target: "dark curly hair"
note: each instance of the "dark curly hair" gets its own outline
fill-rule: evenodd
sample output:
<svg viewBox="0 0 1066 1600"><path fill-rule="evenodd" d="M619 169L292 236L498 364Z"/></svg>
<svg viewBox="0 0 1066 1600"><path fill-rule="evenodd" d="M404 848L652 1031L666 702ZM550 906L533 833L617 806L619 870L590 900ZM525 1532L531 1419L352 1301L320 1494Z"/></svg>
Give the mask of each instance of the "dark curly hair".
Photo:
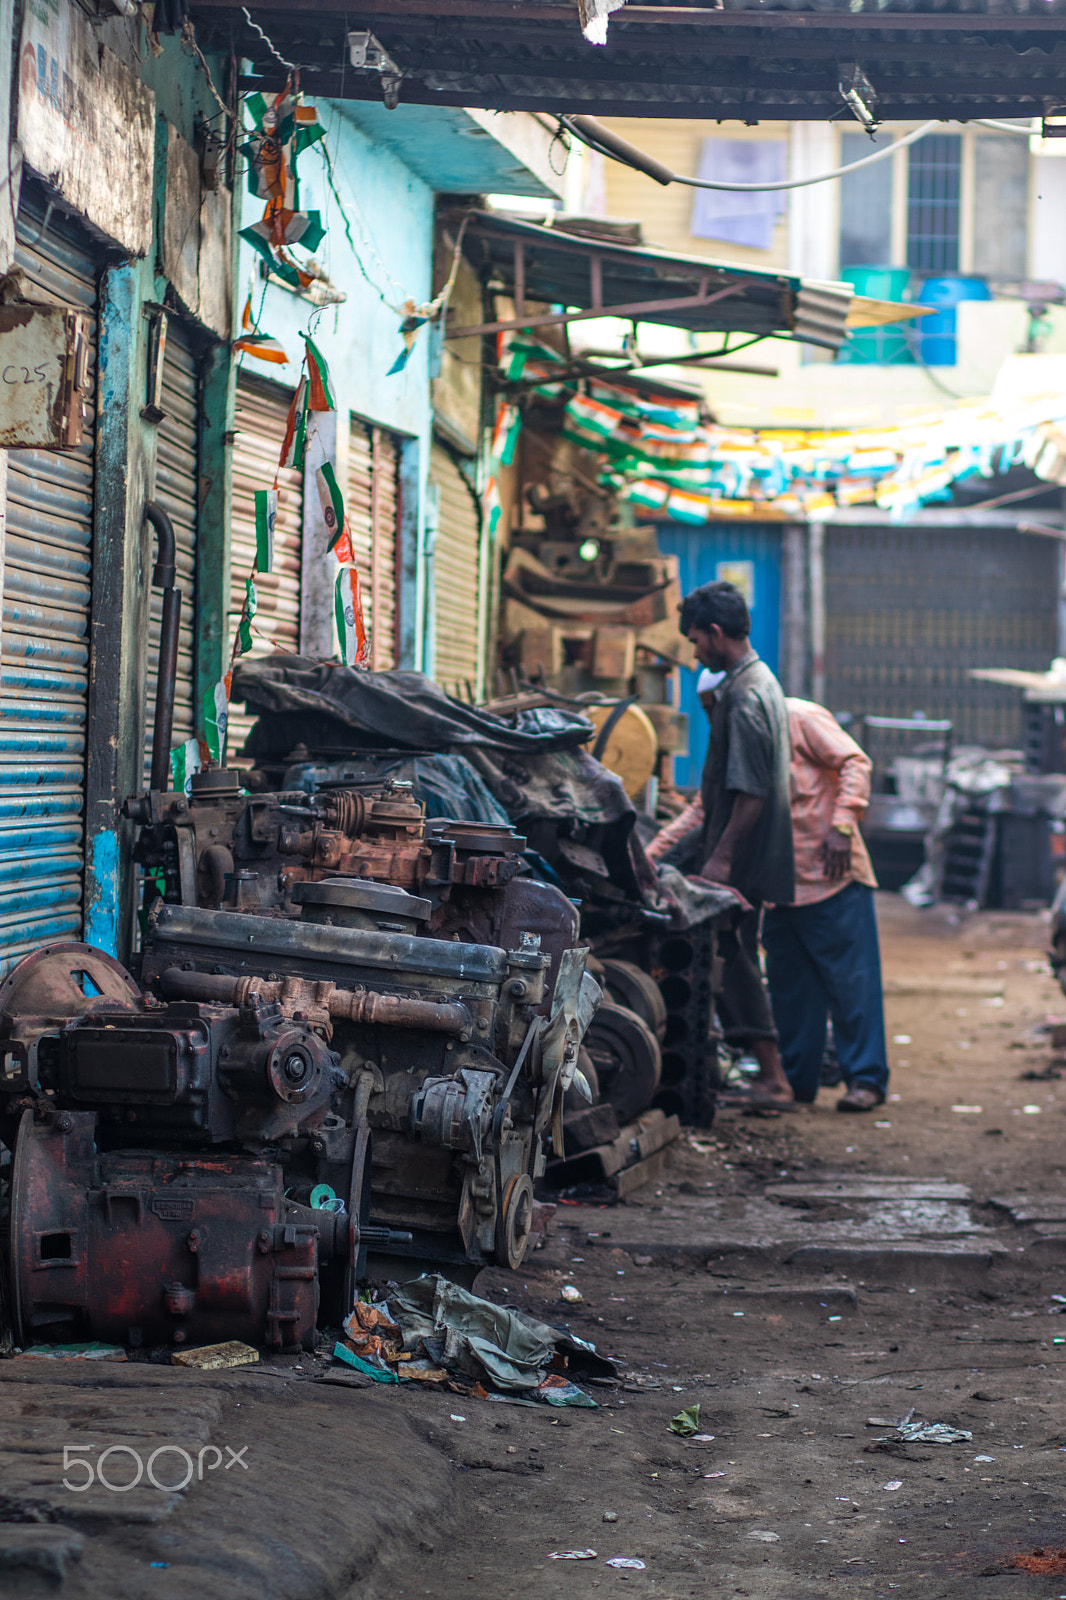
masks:
<svg viewBox="0 0 1066 1600"><path fill-rule="evenodd" d="M751 629L750 611L742 592L733 584L723 579L705 584L686 595L679 609L680 615L679 626L681 634L686 636L693 627L706 632L716 624L728 638L739 639L749 636Z"/></svg>

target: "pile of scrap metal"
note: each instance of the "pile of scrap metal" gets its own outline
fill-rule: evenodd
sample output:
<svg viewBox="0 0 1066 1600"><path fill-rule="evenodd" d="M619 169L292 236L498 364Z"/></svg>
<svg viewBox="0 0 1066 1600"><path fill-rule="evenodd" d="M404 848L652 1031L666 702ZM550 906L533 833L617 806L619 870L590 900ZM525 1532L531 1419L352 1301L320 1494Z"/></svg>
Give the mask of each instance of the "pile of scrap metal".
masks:
<svg viewBox="0 0 1066 1600"><path fill-rule="evenodd" d="M349 1309L370 1248L470 1274L488 1262L518 1266L528 1245L547 1139L562 1153L563 1098L577 1079L579 1049L601 992L588 973L575 910L560 889L521 875L523 842L508 825L428 824L406 785L244 796L235 772L213 768L193 777L189 794L151 791L128 801L152 902L140 959L140 986L108 956L83 945L53 945L24 960L0 987L0 1136L13 1152L10 1193L11 1278L18 1339L93 1338L139 1344L240 1339L311 1348L318 1323L336 1326Z"/></svg>
<svg viewBox="0 0 1066 1600"><path fill-rule="evenodd" d="M297 789L325 805L338 786L370 786L386 778L408 782L431 814L461 814L496 827L512 826L521 835L524 881L556 888L580 914L581 937L593 948L592 969L606 996L587 1032L581 1066L593 1089L594 1105L586 1113L572 1096L564 1133L567 1159L549 1163L545 1181L556 1186L593 1182L623 1192L655 1175L662 1158L657 1154L679 1132L679 1118L706 1127L713 1118L718 1074L712 988L716 929L736 912L730 893L651 866L635 830L636 812L621 783L584 748L593 731L581 711L525 695L492 710L455 701L419 673L368 673L280 656L239 663L232 690L258 718L249 740L249 784ZM446 930L461 939L492 940L492 930L467 907L463 923L452 908Z"/></svg>
<svg viewBox="0 0 1066 1600"><path fill-rule="evenodd" d="M672 758L687 751L687 719L679 710L678 664L692 665L690 646L677 635L677 612L681 597L677 558L660 552L654 527L634 527L631 507L620 505L615 493L602 483L598 456L562 435L562 407L543 403L525 406L518 471L525 492L519 494L502 581L501 660L528 679L572 696L592 691L633 701L614 735L613 747L600 750L608 766L620 775L631 798L641 799L649 779L671 788ZM591 710L593 720L602 731L606 713Z"/></svg>

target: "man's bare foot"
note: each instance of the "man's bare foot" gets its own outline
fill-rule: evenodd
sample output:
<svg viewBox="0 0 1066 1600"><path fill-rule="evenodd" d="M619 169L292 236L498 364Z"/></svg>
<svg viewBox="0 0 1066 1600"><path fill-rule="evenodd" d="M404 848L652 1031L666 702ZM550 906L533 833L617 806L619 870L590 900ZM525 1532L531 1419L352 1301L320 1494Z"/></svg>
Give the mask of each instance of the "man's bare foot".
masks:
<svg viewBox="0 0 1066 1600"><path fill-rule="evenodd" d="M791 1104L794 1100L793 1090L784 1072L777 1044L773 1039L752 1040L749 1047L753 1056L759 1064L759 1072L752 1081L752 1093L767 1102L784 1105Z"/></svg>

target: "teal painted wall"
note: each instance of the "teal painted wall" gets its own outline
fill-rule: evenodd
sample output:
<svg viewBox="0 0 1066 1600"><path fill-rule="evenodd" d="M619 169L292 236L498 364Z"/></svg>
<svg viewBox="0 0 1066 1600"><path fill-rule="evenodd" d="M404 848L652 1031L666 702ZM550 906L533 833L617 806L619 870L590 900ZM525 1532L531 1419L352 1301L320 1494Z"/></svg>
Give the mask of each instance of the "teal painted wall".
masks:
<svg viewBox="0 0 1066 1600"><path fill-rule="evenodd" d="M249 292L260 327L280 340L290 359L286 368L246 359L248 373L295 385L303 352L302 333L309 333L329 363L340 419L352 412L392 430L408 442L403 453L404 504L402 566L408 580L400 597L399 633L402 665L411 666L418 660L422 518L432 424L428 364L429 328L422 329L405 369L389 377L388 372L403 347L399 328L405 299L422 303L430 299L435 198L432 186L415 174L394 151L374 141L350 120L341 104L318 102L339 200L332 192L317 147L302 154L299 167L301 208L320 210L327 233L315 256L335 287L347 296L343 304L317 309L308 299L260 277L257 255L242 241L239 254L238 299L242 308ZM249 194L242 178L241 227L260 220L264 202ZM344 445L341 441L338 475L343 489ZM322 552L332 584L333 558Z"/></svg>

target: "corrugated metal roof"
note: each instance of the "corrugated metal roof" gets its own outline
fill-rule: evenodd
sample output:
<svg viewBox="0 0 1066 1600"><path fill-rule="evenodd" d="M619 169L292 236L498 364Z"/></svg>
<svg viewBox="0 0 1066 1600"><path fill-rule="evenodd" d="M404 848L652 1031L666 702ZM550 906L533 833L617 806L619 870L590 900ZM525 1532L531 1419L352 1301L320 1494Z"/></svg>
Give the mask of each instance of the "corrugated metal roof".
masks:
<svg viewBox="0 0 1066 1600"><path fill-rule="evenodd" d="M381 73L351 67L345 42L348 29L371 29L401 72L400 104L734 119L823 119L845 112L838 86L840 63L860 63L878 94L878 113L885 121L1042 114L1048 102L1066 101L1066 0L784 0L723 0L721 7L627 4L611 15L605 48L589 45L580 32L576 6L559 0L370 0L344 8L339 0L259 0L251 11L283 55L300 66L304 90L336 98L382 100ZM278 65L232 0L191 0L200 40L249 59L267 80L274 80Z"/></svg>
<svg viewBox="0 0 1066 1600"><path fill-rule="evenodd" d="M582 309L598 316L621 315L631 319L702 332L741 332L789 337L835 349L841 345L853 297L850 285L809 281L783 274L728 265L697 256L677 255L653 248L601 242L489 212L474 214L465 231L463 249L486 287L515 298L520 274L525 302ZM537 318L516 305L511 324L536 327ZM455 329L448 337L464 337L464 329Z"/></svg>

